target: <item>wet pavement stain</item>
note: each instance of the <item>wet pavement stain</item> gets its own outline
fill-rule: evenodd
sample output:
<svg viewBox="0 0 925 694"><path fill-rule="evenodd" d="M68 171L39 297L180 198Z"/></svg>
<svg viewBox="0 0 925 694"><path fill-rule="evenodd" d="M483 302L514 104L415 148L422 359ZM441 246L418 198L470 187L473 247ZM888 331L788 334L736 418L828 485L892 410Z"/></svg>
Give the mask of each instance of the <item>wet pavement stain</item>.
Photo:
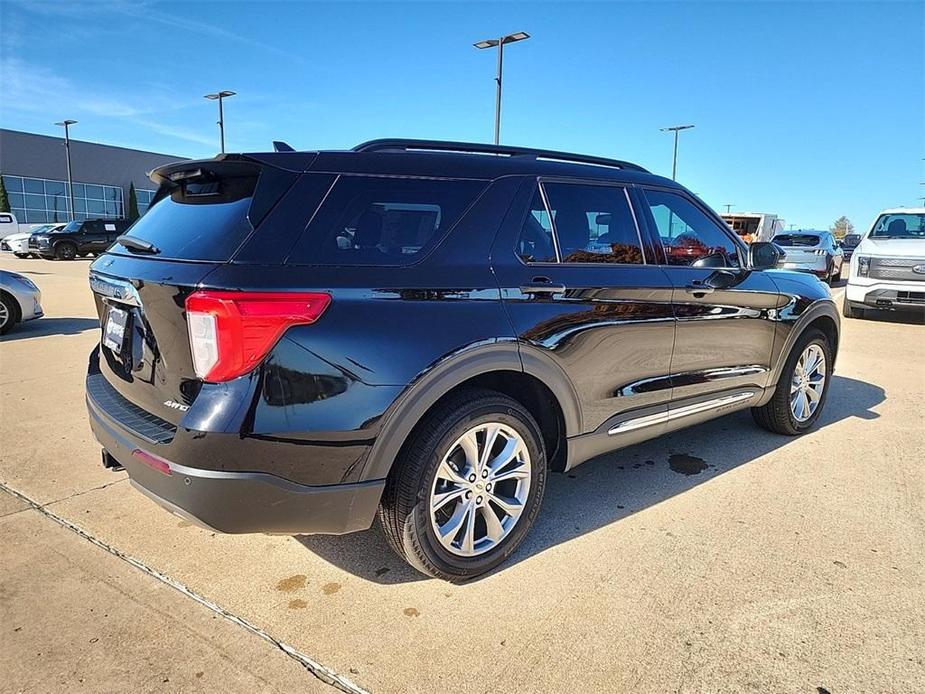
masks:
<svg viewBox="0 0 925 694"><path fill-rule="evenodd" d="M404 615L408 617L416 617L420 615L419 611L413 607L408 607L403 610Z"/></svg>
<svg viewBox="0 0 925 694"><path fill-rule="evenodd" d="M670 470L674 472L688 476L698 474L707 469L708 466L704 460L700 458L686 454L671 454L668 461Z"/></svg>
<svg viewBox="0 0 925 694"><path fill-rule="evenodd" d="M341 584L335 582L331 582L324 585L322 589L325 595L331 595L338 592L342 588Z"/></svg>
<svg viewBox="0 0 925 694"><path fill-rule="evenodd" d="M308 578L304 575L293 575L293 576L280 580L276 585L276 589L281 592L287 592L285 593L293 592L304 587Z"/></svg>
<svg viewBox="0 0 925 694"><path fill-rule="evenodd" d="M303 600L299 599L292 599L288 604L288 609L303 609L307 607L307 602Z"/></svg>

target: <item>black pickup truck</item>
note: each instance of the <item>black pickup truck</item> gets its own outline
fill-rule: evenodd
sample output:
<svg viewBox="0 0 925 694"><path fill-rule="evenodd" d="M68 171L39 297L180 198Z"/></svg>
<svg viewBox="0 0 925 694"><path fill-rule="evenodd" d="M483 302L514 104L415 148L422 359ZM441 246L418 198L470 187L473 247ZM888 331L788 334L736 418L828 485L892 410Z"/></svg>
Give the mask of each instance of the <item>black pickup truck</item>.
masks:
<svg viewBox="0 0 925 694"><path fill-rule="evenodd" d="M29 242L29 251L47 259L71 260L79 256L98 255L106 251L129 226L130 222L123 220L95 219L93 220L76 220L69 223L61 230L31 235Z"/></svg>

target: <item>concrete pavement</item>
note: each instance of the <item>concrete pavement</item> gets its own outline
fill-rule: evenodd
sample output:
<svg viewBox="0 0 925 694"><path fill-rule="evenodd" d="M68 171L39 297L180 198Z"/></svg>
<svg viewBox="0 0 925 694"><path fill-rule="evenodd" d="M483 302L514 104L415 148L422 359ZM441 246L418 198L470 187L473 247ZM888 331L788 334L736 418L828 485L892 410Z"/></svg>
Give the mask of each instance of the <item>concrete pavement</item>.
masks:
<svg viewBox="0 0 925 694"><path fill-rule="evenodd" d="M13 334L0 345L0 482L78 529L97 544L13 500L0 501L0 523L16 525L4 539L1 599L34 623L36 643L85 633L93 618L78 611L56 626L54 617L69 604L84 603L79 590L48 601L41 596L80 563L83 586L100 585L101 601L176 666L174 687L157 688L155 669L149 670L151 691L182 691L196 686L170 655L184 650L170 641L179 628L155 629L158 608L177 623L222 625L194 633L229 657L228 689L249 687L253 654L264 648L287 663L258 670L268 688L284 689L326 687L299 662L231 620L238 617L353 686L371 691L731 691L921 691L925 685L925 478L923 327L909 322L845 320L835 380L818 431L794 440L758 430L743 412L590 462L570 474L552 476L537 525L512 560L499 571L468 585L454 586L418 576L391 554L377 529L345 537L220 536L197 528L161 510L128 486L123 474L104 472L82 406L85 358L98 337L86 276L87 264L3 259L0 267L28 273L43 289L48 317ZM146 657L121 638L110 659L82 660L79 649L48 660L24 648L16 652L14 670L0 658L0 688L47 690L82 663L102 689L120 690L121 666L145 669ZM147 595L148 613L104 590L108 563L124 571L124 593ZM29 562L7 562L33 545L59 547L57 565L40 549L33 562L46 563L43 581L30 581ZM8 618L0 626L6 644Z"/></svg>

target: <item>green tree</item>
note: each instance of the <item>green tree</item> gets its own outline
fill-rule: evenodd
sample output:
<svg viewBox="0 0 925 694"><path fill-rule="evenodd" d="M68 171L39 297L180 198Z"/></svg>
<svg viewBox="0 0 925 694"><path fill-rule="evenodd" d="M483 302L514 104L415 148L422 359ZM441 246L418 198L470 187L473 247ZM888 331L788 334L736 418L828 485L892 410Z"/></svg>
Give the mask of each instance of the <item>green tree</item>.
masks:
<svg viewBox="0 0 925 694"><path fill-rule="evenodd" d="M836 238L841 239L847 234L851 234L854 233L854 226L846 216L840 216L833 224L830 228L830 231L834 234Z"/></svg>
<svg viewBox="0 0 925 694"><path fill-rule="evenodd" d="M0 212L4 212L8 213L11 212L8 195L3 180L2 174L0 174Z"/></svg>
<svg viewBox="0 0 925 694"><path fill-rule="evenodd" d="M137 195L134 186L133 182L130 184L127 213L126 214L126 218L129 222L133 222L139 219L140 215L138 207Z"/></svg>

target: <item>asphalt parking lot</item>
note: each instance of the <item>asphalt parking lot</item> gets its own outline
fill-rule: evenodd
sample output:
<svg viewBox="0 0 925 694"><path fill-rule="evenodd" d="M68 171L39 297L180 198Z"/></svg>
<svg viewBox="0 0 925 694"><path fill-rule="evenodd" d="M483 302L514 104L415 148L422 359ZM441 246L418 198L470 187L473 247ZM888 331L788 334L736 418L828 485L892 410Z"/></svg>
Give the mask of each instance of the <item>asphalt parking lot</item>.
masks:
<svg viewBox="0 0 925 694"><path fill-rule="evenodd" d="M779 437L755 428L748 413L740 413L587 463L571 473L552 475L538 523L511 561L485 578L461 587L423 578L393 556L377 528L344 537L220 536L198 528L163 511L131 488L124 473L105 472L85 417L83 387L86 358L99 334L86 277L88 261L54 262L4 258L0 267L29 275L42 289L46 317L3 337L0 356L0 691L334 691L408 692L723 691L839 692L925 691L925 369L921 320L843 320L842 343L829 399L818 430L797 440Z"/></svg>

